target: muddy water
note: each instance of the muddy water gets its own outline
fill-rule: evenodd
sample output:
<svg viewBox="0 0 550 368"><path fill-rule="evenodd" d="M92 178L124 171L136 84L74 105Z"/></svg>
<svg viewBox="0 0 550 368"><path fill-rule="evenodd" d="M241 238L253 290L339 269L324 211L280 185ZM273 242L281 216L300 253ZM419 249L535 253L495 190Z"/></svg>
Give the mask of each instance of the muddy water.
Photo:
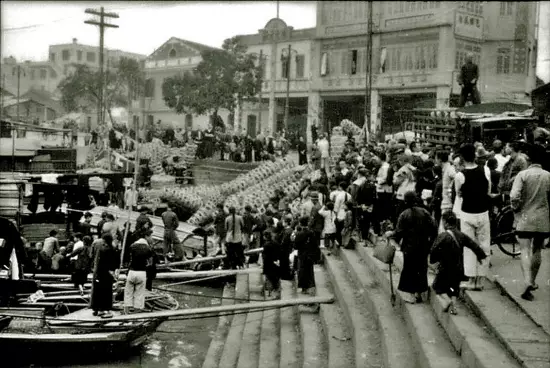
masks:
<svg viewBox="0 0 550 368"><path fill-rule="evenodd" d="M208 350L212 337L217 329L218 317L210 318L168 321L159 326L156 333L150 336L146 342L139 348L129 353L122 358L110 358L106 356L98 357L92 361L74 361L70 362L60 361L51 365L42 365L37 362L31 367L96 368L134 368L138 367L157 368L190 368L201 367ZM194 308L221 305L222 289L187 285L182 285L169 288L179 292L194 293L202 296L196 296L177 294L172 294L180 304L180 308ZM164 287L161 283L155 286Z"/></svg>

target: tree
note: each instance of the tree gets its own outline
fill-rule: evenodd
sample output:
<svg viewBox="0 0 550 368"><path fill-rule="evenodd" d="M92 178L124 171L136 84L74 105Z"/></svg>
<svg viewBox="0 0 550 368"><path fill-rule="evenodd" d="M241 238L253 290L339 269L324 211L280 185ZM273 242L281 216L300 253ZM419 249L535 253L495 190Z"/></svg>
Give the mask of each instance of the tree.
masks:
<svg viewBox="0 0 550 368"><path fill-rule="evenodd" d="M85 65L74 64L75 70L60 82L59 89L61 92L61 102L63 106L68 112L83 111L87 112L97 107L99 99L100 83L100 73L91 69ZM103 97L104 107L112 120L111 112L114 107L126 107L130 104L131 93L136 91L143 83L143 74L139 64L136 60L127 58L121 58L117 68L104 72L104 95Z"/></svg>
<svg viewBox="0 0 550 368"><path fill-rule="evenodd" d="M247 47L240 42L239 38L235 37L225 40L221 50L216 49L204 50L201 54L202 60L194 70L185 74L167 78L162 85L163 98L167 106L173 109L179 114L193 113L197 115L210 114L213 122L219 119L218 111L223 108L233 112L237 106L242 106L243 100L253 100L261 87L261 73L260 66L256 66L256 56L246 53Z"/></svg>

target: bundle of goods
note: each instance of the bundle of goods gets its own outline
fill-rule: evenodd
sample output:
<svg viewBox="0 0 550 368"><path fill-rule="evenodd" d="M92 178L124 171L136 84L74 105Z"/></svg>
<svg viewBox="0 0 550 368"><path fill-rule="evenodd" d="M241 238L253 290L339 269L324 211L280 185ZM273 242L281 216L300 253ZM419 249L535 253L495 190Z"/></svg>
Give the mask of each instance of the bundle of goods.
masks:
<svg viewBox="0 0 550 368"><path fill-rule="evenodd" d="M225 198L240 191L243 191L262 181L272 177L276 174L286 169L290 169L295 166L295 162L285 159L279 159L273 162L270 161L264 162L261 165L245 174L239 176L234 180L218 186L220 189L221 197ZM192 224L201 226L211 221L218 203L223 203L219 197L205 200L203 206L187 221Z"/></svg>
<svg viewBox="0 0 550 368"><path fill-rule="evenodd" d="M155 174L163 173L162 164L163 159L168 156L176 156L182 158L188 168L194 162L197 146L194 142L190 142L183 147L172 147L165 145L159 140L155 138L152 142L142 144L140 147L139 157L143 159L149 159L151 168Z"/></svg>
<svg viewBox="0 0 550 368"><path fill-rule="evenodd" d="M212 199L217 199L222 200L220 189L218 186L202 186L193 186L181 188L177 187L168 188L168 187L157 189L145 190L141 189L140 194L143 201L152 203L169 202L173 203L176 207L180 207L183 211L192 212L196 212L202 206L205 201Z"/></svg>
<svg viewBox="0 0 550 368"><path fill-rule="evenodd" d="M154 174L151 178L151 188L154 189L160 189L170 187L174 187L176 184L176 179L174 176L162 174Z"/></svg>
<svg viewBox="0 0 550 368"><path fill-rule="evenodd" d="M262 209L267 202L274 197L279 190L283 191L288 198L293 198L297 196L299 192L301 179L303 175L307 175L307 171L301 172L290 168L286 168L257 184L229 197L225 203L225 207L235 207L238 211L242 211L246 205Z"/></svg>
<svg viewBox="0 0 550 368"><path fill-rule="evenodd" d="M362 131L362 129L350 120L345 119L339 124L342 129L343 134L346 136L351 133L354 137L355 136L361 135Z"/></svg>

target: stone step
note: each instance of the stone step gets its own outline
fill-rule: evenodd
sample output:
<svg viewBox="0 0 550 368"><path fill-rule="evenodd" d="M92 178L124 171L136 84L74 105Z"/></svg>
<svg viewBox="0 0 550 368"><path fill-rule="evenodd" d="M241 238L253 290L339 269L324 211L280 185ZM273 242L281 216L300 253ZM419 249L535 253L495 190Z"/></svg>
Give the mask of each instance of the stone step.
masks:
<svg viewBox="0 0 550 368"><path fill-rule="evenodd" d="M409 331L414 348L417 354L419 366L423 368L456 368L463 367L462 361L456 353L454 348L436 319L431 308L428 304L410 304L405 302L397 288L399 280L399 272L396 267L392 267L393 284L396 297L396 308L403 316L407 327ZM389 296L390 292L390 279L388 266L379 261L372 256L372 248L358 246L358 252L365 261L375 278L382 288Z"/></svg>
<svg viewBox="0 0 550 368"><path fill-rule="evenodd" d="M207 354L202 366L204 368L214 367L218 366L222 355L225 343L231 324L234 315L230 315L220 316L218 321L218 325L209 347ZM232 305L235 301L231 298L235 298L235 287L228 282L224 288L223 294L222 305Z"/></svg>
<svg viewBox="0 0 550 368"><path fill-rule="evenodd" d="M473 312L485 322L493 334L522 366L526 368L550 368L550 336L542 327L538 325L514 302L508 297L502 294L492 281L484 280L484 290L480 292L472 291L464 291L464 297L467 305L471 308Z"/></svg>
<svg viewBox="0 0 550 368"><path fill-rule="evenodd" d="M443 328L456 351L460 355L463 362L466 367L473 368L483 367L487 368L494 367L521 367L513 356L491 333L491 328L482 320L475 315L469 307L460 301L458 301L457 308L457 315L452 315L443 311L444 306L442 300L435 295L432 290L430 302L433 312L439 323ZM396 252L394 264L399 271L403 268L403 256L402 252ZM435 273L429 272L428 277L428 281L431 286L435 277Z"/></svg>
<svg viewBox="0 0 550 368"><path fill-rule="evenodd" d="M323 252L325 264L329 276L336 296L341 306L348 325L352 334L352 339L354 344L355 364L356 367L383 367L383 361L381 345L376 319L369 310L365 308L363 298L358 289L353 284L344 263L340 258L333 255L329 256L327 252Z"/></svg>
<svg viewBox="0 0 550 368"><path fill-rule="evenodd" d="M300 334L300 330L299 326L300 322L298 307L294 306L280 309L280 355L279 368L300 368L303 360L302 338ZM281 283L281 299L287 299L296 298L296 291L294 287L294 282L282 280Z"/></svg>
<svg viewBox="0 0 550 368"><path fill-rule="evenodd" d="M246 314L238 314L233 316L233 318L230 329L225 342L222 355L220 359L219 368L236 368L238 362L240 350L240 344L243 337L243 333L246 321ZM236 302L245 302L244 299L249 299L249 274L238 274L235 289L235 298L244 300L236 300Z"/></svg>
<svg viewBox="0 0 550 368"><path fill-rule="evenodd" d="M341 250L341 256L349 271L366 304L371 312L376 316L378 330L381 342L384 366L386 368L419 368L417 360L405 322L400 314L395 311L387 294L383 291L364 261L356 250Z"/></svg>
<svg viewBox="0 0 550 368"><path fill-rule="evenodd" d="M281 351L280 340L280 316L281 310L277 308L275 309L263 311L260 340L259 359L259 367L264 368L279 368Z"/></svg>
<svg viewBox="0 0 550 368"><path fill-rule="evenodd" d="M240 345L240 350L237 367L240 368L255 368L259 367L260 336L261 332L263 311L255 311L246 313L246 321ZM263 291L262 274L258 272L249 275L249 291L250 299L255 301L264 300Z"/></svg>
<svg viewBox="0 0 550 368"><path fill-rule="evenodd" d="M303 357L303 361L302 368L331 368L328 364L328 348L319 314L319 307L313 307L301 306L298 308L299 312L299 325L302 339Z"/></svg>
<svg viewBox="0 0 550 368"><path fill-rule="evenodd" d="M328 347L328 366L331 368L346 368L355 366L355 353L351 329L338 302L331 304L324 304L320 305L320 315L322 324ZM315 277L317 288L317 295L322 296L327 296L334 295L326 271L320 266L315 266Z"/></svg>

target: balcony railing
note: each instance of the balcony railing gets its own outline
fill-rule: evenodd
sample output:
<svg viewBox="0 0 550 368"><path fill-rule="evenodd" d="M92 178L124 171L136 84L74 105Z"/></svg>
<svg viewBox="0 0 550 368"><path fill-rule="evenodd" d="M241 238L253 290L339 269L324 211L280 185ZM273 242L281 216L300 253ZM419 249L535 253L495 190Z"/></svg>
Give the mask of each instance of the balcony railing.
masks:
<svg viewBox="0 0 550 368"><path fill-rule="evenodd" d="M274 82L275 92L286 92L287 86L287 79L280 79L273 82L269 80L263 82L262 87L262 92L266 93L270 92ZM292 92L298 91L301 92L306 92L309 90L311 81L308 79L294 79L296 80L291 79L289 89Z"/></svg>

